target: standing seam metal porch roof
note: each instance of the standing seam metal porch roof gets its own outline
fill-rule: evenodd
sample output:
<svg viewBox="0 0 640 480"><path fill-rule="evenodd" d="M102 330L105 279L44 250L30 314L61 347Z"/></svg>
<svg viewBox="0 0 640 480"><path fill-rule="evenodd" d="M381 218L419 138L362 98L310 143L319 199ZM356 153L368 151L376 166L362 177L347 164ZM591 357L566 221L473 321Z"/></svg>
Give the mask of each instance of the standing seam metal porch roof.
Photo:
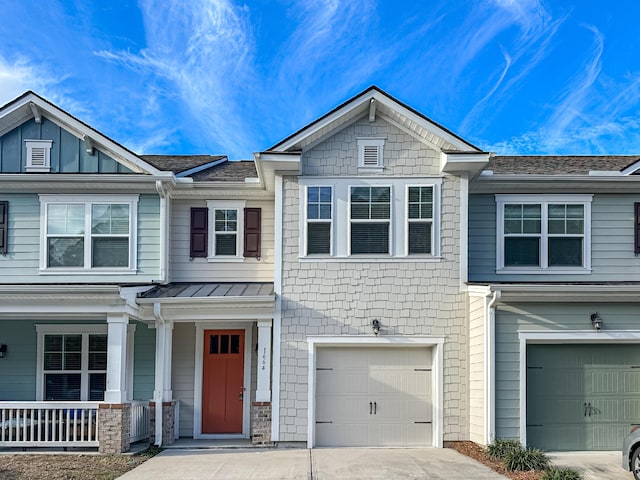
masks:
<svg viewBox="0 0 640 480"><path fill-rule="evenodd" d="M274 295L274 284L270 282L221 283L219 282L211 282L207 283L172 283L165 285L159 285L139 295L138 299L155 299L159 300L172 298L197 299L207 298L222 300L226 298L249 297L262 297L266 300L272 299Z"/></svg>

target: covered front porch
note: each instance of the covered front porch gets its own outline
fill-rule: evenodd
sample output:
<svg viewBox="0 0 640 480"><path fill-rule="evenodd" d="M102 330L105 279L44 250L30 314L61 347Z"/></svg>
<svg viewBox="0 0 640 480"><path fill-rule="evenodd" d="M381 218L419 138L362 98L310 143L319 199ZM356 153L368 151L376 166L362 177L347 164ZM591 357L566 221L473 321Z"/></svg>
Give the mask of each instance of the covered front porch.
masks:
<svg viewBox="0 0 640 480"><path fill-rule="evenodd" d="M250 440L254 444L263 444L272 442L271 398L272 331L275 299L272 283L253 283L175 283L157 287L141 294L137 300L144 320L152 323L156 331L155 385L153 400L156 405L163 404L163 416L157 416L153 439L157 445L170 446L176 438L189 438L193 440ZM177 426L174 431L165 427L172 424L173 417ZM180 404L180 412L175 412L173 406Z"/></svg>

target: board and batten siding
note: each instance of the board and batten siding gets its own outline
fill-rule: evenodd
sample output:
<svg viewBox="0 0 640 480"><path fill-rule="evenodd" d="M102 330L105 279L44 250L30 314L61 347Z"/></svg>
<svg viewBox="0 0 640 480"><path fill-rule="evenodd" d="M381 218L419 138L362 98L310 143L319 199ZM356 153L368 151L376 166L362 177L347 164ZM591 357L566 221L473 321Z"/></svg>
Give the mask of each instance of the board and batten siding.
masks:
<svg viewBox="0 0 640 480"><path fill-rule="evenodd" d="M158 279L160 262L159 247L160 242L159 199L157 195L144 194L139 196L138 207L137 258L138 270L136 274L112 275L106 276L100 273L81 275L39 275L40 247L40 215L41 205L37 194L0 194L0 200L8 200L8 254L0 257L0 273L3 283L67 283L71 281L79 283L89 283L94 282L129 283L150 282Z"/></svg>
<svg viewBox="0 0 640 480"><path fill-rule="evenodd" d="M607 330L638 330L637 320L640 315L640 304L562 303L531 304L499 304L496 310L495 339L496 348L495 355L496 400L495 404L496 426L496 438L519 440L520 392L520 348L518 332L522 330L527 331L537 330L542 331L591 330L590 313L598 312L605 322Z"/></svg>
<svg viewBox="0 0 640 480"><path fill-rule="evenodd" d="M382 325L380 335L429 335L447 338L443 347L444 395L444 416L443 435L445 441L468 439L468 328L465 296L460 290L459 262L460 214L460 180L453 176L443 176L441 190L441 259L433 261L388 258L380 261L346 259L316 260L312 258L300 259L300 189L297 176L286 176L283 180L283 239L280 401L280 441L307 441L309 335L325 335L340 336L372 335L371 321L378 318ZM358 170L357 139L361 137L384 138L384 170L374 175L376 179L409 177L416 180L440 177L439 139L435 139L432 148L378 116L374 122L362 118L304 152L301 167L306 180L318 175L343 179L373 176Z"/></svg>
<svg viewBox="0 0 640 480"><path fill-rule="evenodd" d="M190 258L190 208L195 207L207 207L206 201L198 201L176 200L172 202L171 227L171 251L170 255L171 281L178 282L272 282L274 273L274 205L272 200L258 201L247 201L245 208L261 208L261 255L260 259L252 258L246 258L241 262L210 261L206 258ZM209 225L209 237L211 234L212 225Z"/></svg>
<svg viewBox="0 0 640 480"><path fill-rule="evenodd" d="M33 118L0 137L0 173L24 173L26 169L26 151L25 140L51 140L50 161L50 173L132 173L130 169L117 162L106 154L95 148L93 156L88 154L86 143L46 118L42 118L42 124L37 124Z"/></svg>
<svg viewBox="0 0 640 480"><path fill-rule="evenodd" d="M480 444L484 444L485 416L484 412L485 402L485 367L484 363L485 359L485 332L484 328L485 320L485 297L481 297L469 296L469 411L469 430L470 440Z"/></svg>
<svg viewBox="0 0 640 480"><path fill-rule="evenodd" d="M509 282L513 281L532 282L547 282L551 280L559 282L595 282L618 281L640 281L640 257L634 255L634 204L640 197L632 195L618 194L597 194L593 196L591 228L591 253L592 273L585 275L536 275L496 274L496 209L495 194L471 194L469 202L469 282Z"/></svg>

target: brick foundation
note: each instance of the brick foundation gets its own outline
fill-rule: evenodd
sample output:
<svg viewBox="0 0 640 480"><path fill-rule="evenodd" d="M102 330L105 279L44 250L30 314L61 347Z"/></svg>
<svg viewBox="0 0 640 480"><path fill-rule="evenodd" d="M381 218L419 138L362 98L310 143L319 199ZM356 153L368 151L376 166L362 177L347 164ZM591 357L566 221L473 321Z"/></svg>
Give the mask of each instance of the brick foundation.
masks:
<svg viewBox="0 0 640 480"><path fill-rule="evenodd" d="M251 406L251 438L253 444L259 444L263 445L272 443L271 438L272 412L271 402L253 402Z"/></svg>
<svg viewBox="0 0 640 480"><path fill-rule="evenodd" d="M128 451L130 447L131 406L131 404L112 404L107 403L99 405L98 426L99 424L99 454L111 454L122 453Z"/></svg>
<svg viewBox="0 0 640 480"><path fill-rule="evenodd" d="M175 402L163 402L162 407L163 420L162 425L163 429L162 436L162 446L166 446L173 445L175 440L174 424L175 406ZM155 402L150 402L149 407L150 405L150 442L151 444L155 443L156 419L156 406Z"/></svg>

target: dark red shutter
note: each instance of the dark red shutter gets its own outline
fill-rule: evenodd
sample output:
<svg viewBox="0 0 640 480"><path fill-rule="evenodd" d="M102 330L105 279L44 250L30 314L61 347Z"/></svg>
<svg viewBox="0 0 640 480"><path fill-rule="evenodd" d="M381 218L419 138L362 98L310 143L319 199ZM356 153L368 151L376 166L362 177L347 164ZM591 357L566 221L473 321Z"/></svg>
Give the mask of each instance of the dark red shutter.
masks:
<svg viewBox="0 0 640 480"><path fill-rule="evenodd" d="M0 201L0 254L4 255L7 254L8 248L8 201Z"/></svg>
<svg viewBox="0 0 640 480"><path fill-rule="evenodd" d="M261 242L261 208L244 208L244 257L254 257L258 258L262 255L260 254Z"/></svg>
<svg viewBox="0 0 640 480"><path fill-rule="evenodd" d="M190 233L190 257L207 257L208 253L208 208L191 208Z"/></svg>
<svg viewBox="0 0 640 480"><path fill-rule="evenodd" d="M640 255L640 203L634 203L634 228L635 242L634 249L635 255Z"/></svg>

